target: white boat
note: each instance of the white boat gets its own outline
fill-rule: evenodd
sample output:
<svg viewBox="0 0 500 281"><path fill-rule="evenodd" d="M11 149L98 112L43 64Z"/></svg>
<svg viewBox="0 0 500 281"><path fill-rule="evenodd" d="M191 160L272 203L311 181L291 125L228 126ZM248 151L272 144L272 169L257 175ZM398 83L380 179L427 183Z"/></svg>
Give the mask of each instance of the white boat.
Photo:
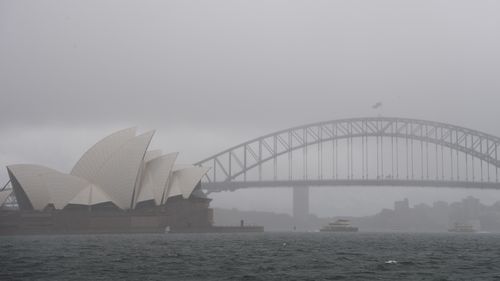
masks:
<svg viewBox="0 0 500 281"><path fill-rule="evenodd" d="M348 220L343 219L339 219L334 222L328 224L320 229L320 232L356 232L358 231L358 227L354 227L350 225L350 221Z"/></svg>
<svg viewBox="0 0 500 281"><path fill-rule="evenodd" d="M473 225L464 223L455 222L452 228L448 229L449 232L453 232L468 233L472 233L476 232L476 231Z"/></svg>

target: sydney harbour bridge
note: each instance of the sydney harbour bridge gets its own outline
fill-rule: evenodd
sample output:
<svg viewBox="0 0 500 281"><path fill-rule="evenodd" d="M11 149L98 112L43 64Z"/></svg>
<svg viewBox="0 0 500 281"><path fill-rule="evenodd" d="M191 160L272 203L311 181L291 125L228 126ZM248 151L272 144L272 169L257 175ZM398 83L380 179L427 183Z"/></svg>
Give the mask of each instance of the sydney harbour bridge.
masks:
<svg viewBox="0 0 500 281"><path fill-rule="evenodd" d="M302 216L308 213L308 188L316 186L393 186L479 188L500 189L499 176L499 154L500 138L480 131L444 123L413 119L380 117L332 120L295 127L279 131L256 138L225 150L201 161L195 165L212 168L202 181L202 188L208 192L231 191L243 188L272 187L293 187L294 203L294 216Z"/></svg>

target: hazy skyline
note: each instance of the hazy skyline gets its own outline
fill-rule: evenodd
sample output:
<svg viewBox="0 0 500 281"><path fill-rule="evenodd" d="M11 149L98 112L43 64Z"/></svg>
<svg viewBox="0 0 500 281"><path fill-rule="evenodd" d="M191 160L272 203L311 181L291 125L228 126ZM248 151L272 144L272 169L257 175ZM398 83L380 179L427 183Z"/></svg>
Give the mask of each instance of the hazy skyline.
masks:
<svg viewBox="0 0 500 281"><path fill-rule="evenodd" d="M57 1L0 1L0 183L8 181L5 165L20 163L37 163L68 172L80 155L96 141L108 134L125 127L136 126L141 130L158 129L152 147L170 151L180 151L179 162L193 163L229 147L273 131L312 122L342 118L381 115L423 119L444 122L475 129L500 136L499 116L500 92L500 2L496 1L321 1ZM311 189L311 211L323 215L351 214L358 215L374 213L384 206L391 206L393 201L408 197L412 203L441 200L456 201L470 194L489 204L500 199L500 193L493 191L452 189L382 188L377 190L337 188L333 189ZM213 206L263 210L291 211L291 191L266 189L213 194ZM384 105L376 111L370 107L380 101Z"/></svg>

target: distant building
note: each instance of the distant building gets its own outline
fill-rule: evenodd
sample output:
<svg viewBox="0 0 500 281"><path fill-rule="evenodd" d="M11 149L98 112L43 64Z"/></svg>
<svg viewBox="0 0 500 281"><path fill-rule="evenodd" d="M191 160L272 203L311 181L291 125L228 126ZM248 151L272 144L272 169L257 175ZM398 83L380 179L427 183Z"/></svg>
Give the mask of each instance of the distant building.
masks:
<svg viewBox="0 0 500 281"><path fill-rule="evenodd" d="M462 204L466 218L474 218L478 217L482 210L482 206L479 199L475 198L471 196L468 196L468 197L462 200Z"/></svg>
<svg viewBox="0 0 500 281"><path fill-rule="evenodd" d="M449 204L447 202L443 201L437 201L433 203L433 208L437 210L447 210L449 206Z"/></svg>
<svg viewBox="0 0 500 281"><path fill-rule="evenodd" d="M411 208L409 206L409 202L408 198L403 199L405 200L399 201L395 201L394 204L394 209L396 212L407 211Z"/></svg>

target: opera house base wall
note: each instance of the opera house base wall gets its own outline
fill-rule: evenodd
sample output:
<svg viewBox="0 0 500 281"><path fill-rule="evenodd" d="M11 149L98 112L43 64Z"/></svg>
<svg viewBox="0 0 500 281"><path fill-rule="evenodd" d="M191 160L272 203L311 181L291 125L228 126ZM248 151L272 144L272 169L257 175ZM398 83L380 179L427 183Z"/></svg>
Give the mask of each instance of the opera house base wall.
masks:
<svg viewBox="0 0 500 281"><path fill-rule="evenodd" d="M179 197L168 198L168 204L160 206L144 207L129 211L111 210L90 210L85 208L45 211L0 211L0 235L37 234L89 234L112 233L163 233L168 229L173 232L193 232L190 230L195 228L197 232L211 232L213 220L213 210L209 208L210 199L197 198L183 199Z"/></svg>

